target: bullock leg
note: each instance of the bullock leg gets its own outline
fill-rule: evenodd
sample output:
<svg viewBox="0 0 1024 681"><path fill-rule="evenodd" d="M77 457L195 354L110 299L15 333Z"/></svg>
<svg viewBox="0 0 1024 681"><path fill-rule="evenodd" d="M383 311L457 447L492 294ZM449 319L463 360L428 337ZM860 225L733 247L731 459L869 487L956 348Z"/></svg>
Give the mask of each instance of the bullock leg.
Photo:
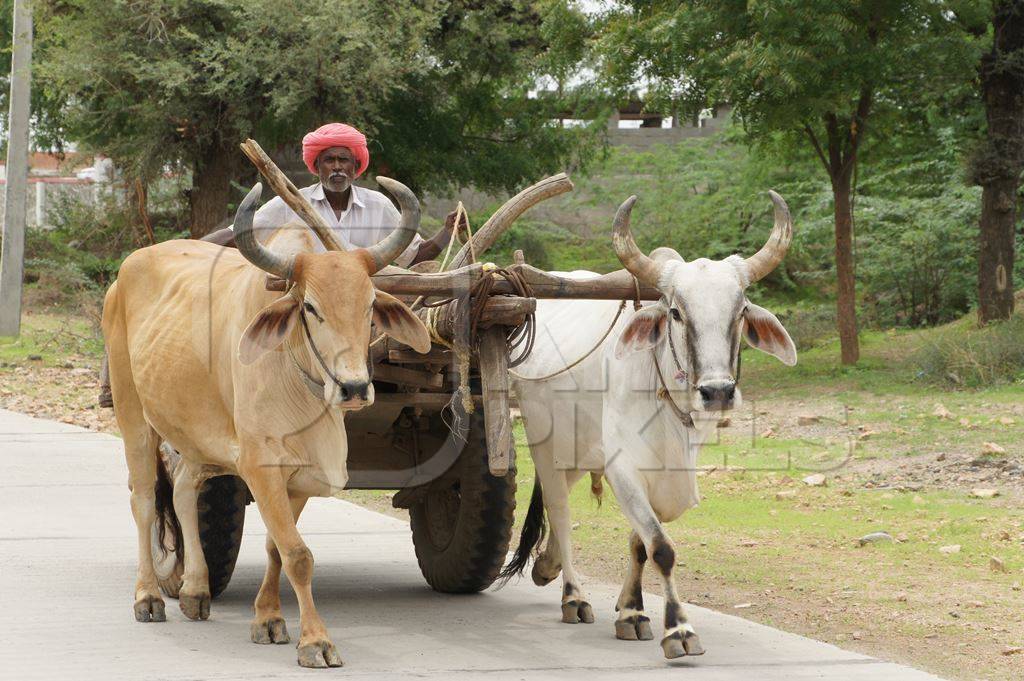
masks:
<svg viewBox="0 0 1024 681"><path fill-rule="evenodd" d="M197 507L199 486L201 482L186 460L182 459L176 470L173 495L174 507L182 530L184 550L184 568L183 583L179 593L179 605L183 614L191 620L205 620L209 618L211 599L208 570L200 539Z"/></svg>
<svg viewBox="0 0 1024 681"><path fill-rule="evenodd" d="M313 602L311 587L313 568L313 556L297 530L288 495L283 469L277 466L251 464L240 466L240 473L250 489L269 533L280 554L283 569L296 594L300 610L300 639L298 645L298 662L301 667L342 667L342 661ZM243 451L242 460L247 459Z"/></svg>
<svg viewBox="0 0 1024 681"><path fill-rule="evenodd" d="M563 579L562 608L562 622L567 623L592 623L594 619L593 610L580 586L581 582L573 564L571 533L571 518L569 506L569 494L571 483L579 480L583 472L556 470L553 457L535 456L535 464L543 492L545 506L551 531L549 542L554 542L554 547L558 552L558 559L561 564ZM550 555L550 548L544 552Z"/></svg>
<svg viewBox="0 0 1024 681"><path fill-rule="evenodd" d="M642 541L647 554L657 567L663 588L665 603L665 634L661 642L665 656L670 659L688 655L699 655L705 653L697 635L689 623L677 592L672 574L675 564L675 551L650 503L642 485L618 466L609 465L605 473L612 485L623 512Z"/></svg>
<svg viewBox="0 0 1024 681"><path fill-rule="evenodd" d="M251 641L260 644L282 644L290 642L290 637L287 631L286 624L281 612L280 593L280 577L282 566L281 554L269 533L265 541L268 561L264 580L257 595L254 607L254 619L251 625ZM307 501L306 497L289 497L294 520L297 520Z"/></svg>
<svg viewBox="0 0 1024 681"><path fill-rule="evenodd" d="M552 533L549 537L544 550L537 556L532 569L531 576L534 583L538 586L545 586L556 578L561 572L562 566L560 557L561 553L556 536Z"/></svg>
<svg viewBox="0 0 1024 681"><path fill-rule="evenodd" d="M137 526L138 548L138 566L135 592L134 615L138 622L165 622L165 605L160 593L152 557L151 536L157 519L155 486L157 479L159 436L145 420L142 407L132 381L125 352L120 357L112 353L111 375L113 391L117 398L114 406L116 419L122 433L129 477L130 501L133 516Z"/></svg>
<svg viewBox="0 0 1024 681"><path fill-rule="evenodd" d="M651 640L653 636L649 619L644 613L642 586L642 577L644 566L648 558L645 546L635 530L630 537L630 567L616 606L618 616L615 623L616 637L623 640Z"/></svg>

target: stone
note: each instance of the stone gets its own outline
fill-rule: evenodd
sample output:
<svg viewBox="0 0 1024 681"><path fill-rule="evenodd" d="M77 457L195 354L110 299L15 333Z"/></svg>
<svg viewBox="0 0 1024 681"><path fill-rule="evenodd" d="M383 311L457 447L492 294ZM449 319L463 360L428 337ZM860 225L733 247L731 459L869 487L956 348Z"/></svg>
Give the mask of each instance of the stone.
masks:
<svg viewBox="0 0 1024 681"><path fill-rule="evenodd" d="M989 499L1000 495L999 490L994 488L975 488L970 491L970 497L981 499Z"/></svg>
<svg viewBox="0 0 1024 681"><path fill-rule="evenodd" d="M951 419L954 415L941 403L935 403L934 408L932 415L941 419Z"/></svg>
<svg viewBox="0 0 1024 681"><path fill-rule="evenodd" d="M982 447L982 453L988 455L1002 455L1006 453L1005 448L993 442L983 442Z"/></svg>
<svg viewBox="0 0 1024 681"><path fill-rule="evenodd" d="M961 545L957 544L951 545L943 546L938 549L940 553L947 555L955 554L961 552Z"/></svg>
<svg viewBox="0 0 1024 681"><path fill-rule="evenodd" d="M826 486L826 481L825 474L817 473L804 477L802 481L806 484L810 486Z"/></svg>
<svg viewBox="0 0 1024 681"><path fill-rule="evenodd" d="M883 531L873 532L863 536L858 539L858 546L864 546L868 544L881 543L892 543L894 540L892 536L888 533Z"/></svg>
<svg viewBox="0 0 1024 681"><path fill-rule="evenodd" d="M1004 416L999 419L999 423L1004 426L1011 426L1015 424L1014 419Z"/></svg>
<svg viewBox="0 0 1024 681"><path fill-rule="evenodd" d="M992 572L1004 573L1008 573L1009 571L1005 564L1003 560L995 556L991 556L989 562L989 567Z"/></svg>
<svg viewBox="0 0 1024 681"><path fill-rule="evenodd" d="M796 490L785 490L783 491L776 492L775 497L775 501L782 501L788 499L794 498L796 495Z"/></svg>
<svg viewBox="0 0 1024 681"><path fill-rule="evenodd" d="M797 422L799 426L808 426L820 423L821 419L819 416L813 415L799 415L797 418Z"/></svg>

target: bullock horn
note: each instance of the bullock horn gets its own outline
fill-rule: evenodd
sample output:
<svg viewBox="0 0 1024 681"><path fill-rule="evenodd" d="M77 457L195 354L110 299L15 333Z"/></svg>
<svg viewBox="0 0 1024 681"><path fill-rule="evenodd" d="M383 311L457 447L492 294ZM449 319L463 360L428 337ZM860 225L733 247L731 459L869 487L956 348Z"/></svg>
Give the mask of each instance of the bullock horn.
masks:
<svg viewBox="0 0 1024 681"><path fill-rule="evenodd" d="M656 287L660 276L661 268L654 260L642 253L636 244L630 232L630 216L632 208L638 197L634 195L623 202L618 209L614 221L614 231L612 237L613 247L618 258L626 269L642 284Z"/></svg>
<svg viewBox="0 0 1024 681"><path fill-rule="evenodd" d="M413 192L403 184L391 178L378 176L376 179L378 183L396 197L400 206L402 219L399 227L381 241L365 250L373 259L375 267L372 274L387 266L406 249L418 232L420 221L420 205Z"/></svg>
<svg viewBox="0 0 1024 681"><path fill-rule="evenodd" d="M784 258L789 248L793 236L792 221L789 209L784 199L774 191L769 190L769 194L774 206L774 223L772 232L764 246L754 255L746 259L750 282L755 282L766 276L776 268Z"/></svg>
<svg viewBox="0 0 1024 681"><path fill-rule="evenodd" d="M294 257L282 257L262 245L257 239L253 232L253 221L257 203L262 193L262 183L257 183L250 191L239 205L235 217L233 226L235 243L240 253L251 263L262 270L285 280L291 279L294 267Z"/></svg>

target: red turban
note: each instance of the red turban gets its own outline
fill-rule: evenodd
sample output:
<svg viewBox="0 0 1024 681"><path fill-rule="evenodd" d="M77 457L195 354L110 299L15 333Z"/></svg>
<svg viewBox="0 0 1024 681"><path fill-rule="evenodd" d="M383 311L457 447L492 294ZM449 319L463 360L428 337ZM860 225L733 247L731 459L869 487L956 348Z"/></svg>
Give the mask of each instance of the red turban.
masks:
<svg viewBox="0 0 1024 681"><path fill-rule="evenodd" d="M304 162L311 173L317 174L315 162L320 153L326 149L334 147L346 147L352 152L358 163L356 177L362 174L369 165L369 154L365 136L354 127L341 123L329 123L305 135L302 141L302 153Z"/></svg>

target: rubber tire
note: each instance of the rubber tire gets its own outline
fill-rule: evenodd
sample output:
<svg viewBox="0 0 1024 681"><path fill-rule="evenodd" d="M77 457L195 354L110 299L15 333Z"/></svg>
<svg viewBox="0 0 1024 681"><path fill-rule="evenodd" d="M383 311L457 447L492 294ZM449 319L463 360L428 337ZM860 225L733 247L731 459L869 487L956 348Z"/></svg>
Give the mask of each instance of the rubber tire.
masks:
<svg viewBox="0 0 1024 681"><path fill-rule="evenodd" d="M458 480L453 487L429 492L426 499L410 508L410 522L416 556L423 576L434 590L445 593L475 593L486 589L495 581L506 559L514 520L516 483L514 469L502 478L491 475L488 469L486 446L482 415L474 414L467 443L456 465L460 467ZM449 506L452 526L444 528L446 537L431 529L431 514L437 514L437 506L444 506L445 500L458 502L456 510Z"/></svg>
<svg viewBox="0 0 1024 681"><path fill-rule="evenodd" d="M248 488L239 477L228 475L211 478L204 483L197 499L200 539L207 565L211 598L216 598L227 588L234 570L241 543L245 514L245 506L249 496ZM183 581L184 565L182 560L175 559L173 552L165 559L154 542L154 560L157 566L158 583L166 596L177 599ZM168 542L172 541L173 534L168 530Z"/></svg>

